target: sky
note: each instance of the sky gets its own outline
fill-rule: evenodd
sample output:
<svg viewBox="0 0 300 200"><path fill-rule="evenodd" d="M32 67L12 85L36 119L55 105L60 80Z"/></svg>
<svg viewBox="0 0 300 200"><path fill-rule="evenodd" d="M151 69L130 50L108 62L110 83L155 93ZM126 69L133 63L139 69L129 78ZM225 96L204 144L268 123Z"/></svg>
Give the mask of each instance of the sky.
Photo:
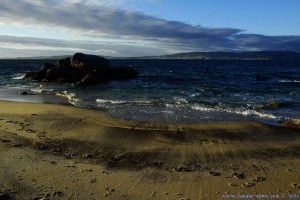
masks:
<svg viewBox="0 0 300 200"><path fill-rule="evenodd" d="M267 50L280 51L293 51L300 52L300 0L10 0L8 1L0 1L0 58L41 56L70 55L79 52L98 55L123 57L132 56L150 56L170 54L182 52L189 52L202 51L206 52L217 51L227 51L231 52Z"/></svg>

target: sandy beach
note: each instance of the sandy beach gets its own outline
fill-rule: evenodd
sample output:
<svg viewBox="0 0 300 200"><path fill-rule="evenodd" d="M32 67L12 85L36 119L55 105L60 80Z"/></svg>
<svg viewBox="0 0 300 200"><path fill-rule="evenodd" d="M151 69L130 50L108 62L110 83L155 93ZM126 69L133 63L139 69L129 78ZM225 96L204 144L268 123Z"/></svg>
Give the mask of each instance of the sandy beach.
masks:
<svg viewBox="0 0 300 200"><path fill-rule="evenodd" d="M110 118L97 111L64 105L23 103L0 101L0 199L98 199L181 199L185 200L206 199L242 199L243 195L248 195L249 199L255 199L262 195L269 197L264 199L288 199L293 195L300 199L300 129L274 126L256 122L248 122L217 124L166 124L131 121Z"/></svg>

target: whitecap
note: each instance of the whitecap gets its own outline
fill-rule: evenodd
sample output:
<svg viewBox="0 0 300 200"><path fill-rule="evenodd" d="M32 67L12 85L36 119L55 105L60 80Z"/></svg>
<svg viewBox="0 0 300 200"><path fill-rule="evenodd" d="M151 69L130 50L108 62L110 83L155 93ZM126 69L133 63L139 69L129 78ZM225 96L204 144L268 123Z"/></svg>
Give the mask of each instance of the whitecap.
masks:
<svg viewBox="0 0 300 200"><path fill-rule="evenodd" d="M300 80L280 80L277 82L284 83L300 83Z"/></svg>
<svg viewBox="0 0 300 200"><path fill-rule="evenodd" d="M200 93L193 93L195 94L191 94L190 97L196 97L200 96Z"/></svg>
<svg viewBox="0 0 300 200"><path fill-rule="evenodd" d="M24 74L20 75L21 74L17 74L12 78L15 80L20 80L24 78L26 76Z"/></svg>
<svg viewBox="0 0 300 200"><path fill-rule="evenodd" d="M191 106L191 109L199 111L203 111L207 112L214 111L218 111L218 110L214 108L210 108L199 105L195 105Z"/></svg>
<svg viewBox="0 0 300 200"><path fill-rule="evenodd" d="M31 91L38 93L50 93L54 91L54 89L50 89L42 88L38 87L40 88L31 88Z"/></svg>
<svg viewBox="0 0 300 200"><path fill-rule="evenodd" d="M77 100L73 98L77 95L74 93L70 93L66 91L62 91L64 92L58 92L57 91L56 96L61 96L67 98L71 104L70 100L71 101Z"/></svg>
<svg viewBox="0 0 300 200"><path fill-rule="evenodd" d="M247 109L249 110L240 110L242 111L237 110L233 111L234 113L246 116L255 116L265 118L276 119L277 117L272 114L265 113L254 111L256 110L251 110Z"/></svg>
<svg viewBox="0 0 300 200"><path fill-rule="evenodd" d="M116 100L102 99L96 99L96 102L102 104L124 104L128 102L126 101L120 100Z"/></svg>
<svg viewBox="0 0 300 200"><path fill-rule="evenodd" d="M186 99L182 98L175 98L175 104L179 105L188 104L188 101Z"/></svg>
<svg viewBox="0 0 300 200"><path fill-rule="evenodd" d="M275 115L267 113L258 112L254 110L246 109L248 110L239 110L224 108L213 108L205 107L201 105L194 105L190 107L194 110L206 112L218 112L229 113L241 115L246 116L259 117L272 119L276 119L279 118L275 116Z"/></svg>

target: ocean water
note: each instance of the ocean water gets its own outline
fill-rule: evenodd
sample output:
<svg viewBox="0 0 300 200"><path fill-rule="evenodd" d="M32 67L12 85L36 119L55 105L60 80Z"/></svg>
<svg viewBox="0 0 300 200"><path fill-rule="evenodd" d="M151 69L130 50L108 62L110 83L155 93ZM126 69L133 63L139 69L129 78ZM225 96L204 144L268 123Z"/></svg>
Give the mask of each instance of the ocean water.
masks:
<svg viewBox="0 0 300 200"><path fill-rule="evenodd" d="M134 59L116 59L111 61L112 65L121 65L130 66L139 71L139 75L136 79L128 80L109 81L105 83L78 87L74 87L69 84L48 83L21 79L26 72L39 70L41 64L45 62L56 63L56 60L0 60L0 99L7 100L58 103L69 103L75 106L96 109L109 115L120 118L142 121L154 121L178 123L219 123L243 121L258 121L271 124L276 124L282 120L300 118L300 63L295 61L279 60L198 60ZM35 95L19 95L21 91L26 91ZM267 106L270 102L280 105L275 107Z"/></svg>

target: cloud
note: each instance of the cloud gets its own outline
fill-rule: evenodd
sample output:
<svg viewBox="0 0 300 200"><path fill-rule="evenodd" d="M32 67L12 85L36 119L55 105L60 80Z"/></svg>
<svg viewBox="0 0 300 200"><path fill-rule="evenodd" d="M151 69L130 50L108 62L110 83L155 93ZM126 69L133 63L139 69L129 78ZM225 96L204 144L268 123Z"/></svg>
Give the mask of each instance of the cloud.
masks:
<svg viewBox="0 0 300 200"><path fill-rule="evenodd" d="M54 26L71 30L86 32L91 35L109 35L128 36L149 37L153 37L175 39L191 39L205 37L225 37L241 31L237 29L211 29L198 26L194 26L181 22L165 20L130 11L121 10L104 6L91 6L87 4L76 3L82 1L75 1L75 3L66 3L66 1L37 1L29 0L25 1L15 0L10 0L10 3L0 3L1 18L5 18L7 22L37 26Z"/></svg>
<svg viewBox="0 0 300 200"><path fill-rule="evenodd" d="M149 43L142 43L138 41L123 40L121 44L117 41L109 40L111 41L98 41L76 40L51 39L32 37L20 37L5 35L0 35L0 50L2 46L2 53L5 49L10 52L10 54L6 55L2 54L1 53L2 57L13 57L11 51L12 53L14 48L16 51L15 56L23 56L31 53L31 54L35 56L42 55L49 55L72 54L75 52L81 52L100 55L109 56L120 56L127 57L134 56L159 55L163 54L176 53L176 51L169 50L169 45L167 46L153 42Z"/></svg>
<svg viewBox="0 0 300 200"><path fill-rule="evenodd" d="M255 34L240 34L235 36L234 43L235 46L240 46L246 48L255 48L259 50L274 50L289 51L293 51L300 52L300 36L267 36Z"/></svg>
<svg viewBox="0 0 300 200"><path fill-rule="evenodd" d="M140 0L105 0L101 1L91 0L50 0L46 1L26 0L11 0L8 2L0 1L0 21L9 24L30 27L51 29L51 27L67 32L88 38L87 40L66 40L44 39L36 37L17 37L6 35L0 36L0 46L5 46L5 43L20 45L26 45L28 49L32 49L39 47L50 47L62 50L65 49L79 49L90 52L102 52L106 54L133 56L144 55L148 54L153 55L184 51L234 51L257 50L291 50L300 52L300 40L299 36L268 36L253 34L243 34L243 30L232 28L213 28L198 26L194 26L183 22L167 20L128 10L121 10L119 7L127 3ZM150 2L154 0L146 0Z"/></svg>

